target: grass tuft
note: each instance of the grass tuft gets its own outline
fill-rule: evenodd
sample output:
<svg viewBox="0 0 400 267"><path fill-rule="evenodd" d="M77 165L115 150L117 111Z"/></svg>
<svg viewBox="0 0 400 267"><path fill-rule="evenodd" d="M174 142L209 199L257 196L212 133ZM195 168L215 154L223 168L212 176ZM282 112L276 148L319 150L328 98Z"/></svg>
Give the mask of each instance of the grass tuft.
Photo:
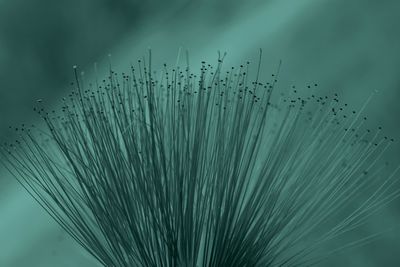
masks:
<svg viewBox="0 0 400 267"><path fill-rule="evenodd" d="M203 62L199 72L193 74L188 66L169 69L166 64L160 71L153 71L150 51L147 60L141 60L126 73L116 73L111 67L107 78L92 84L84 84L75 66L74 90L65 98L60 111L46 111L41 101L35 109L48 127L17 127L18 141L4 145L2 151L7 167L28 191L69 234L104 266L288 266L311 265L326 257L325 253L315 253L325 244L362 225L369 216L398 196L395 175L398 169L390 170L382 163L384 154L393 140L383 135L381 128L367 129L363 112L350 110L336 95L320 96L315 93L317 84L288 90L278 89L278 73L272 75L271 82L260 82L260 63L251 77L250 63L224 70L223 65L224 56L220 55L214 66Z"/></svg>

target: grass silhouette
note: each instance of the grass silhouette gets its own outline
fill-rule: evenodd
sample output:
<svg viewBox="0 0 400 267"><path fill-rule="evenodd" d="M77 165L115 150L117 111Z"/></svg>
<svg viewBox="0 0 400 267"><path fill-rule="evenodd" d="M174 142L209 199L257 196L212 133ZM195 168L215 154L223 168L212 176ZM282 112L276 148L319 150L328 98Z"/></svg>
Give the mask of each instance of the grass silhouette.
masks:
<svg viewBox="0 0 400 267"><path fill-rule="evenodd" d="M224 55L220 55L215 66L203 62L199 73L192 73L189 65L170 69L166 65L159 71L152 70L150 51L148 58L138 61L138 68L132 66L129 73L117 73L110 67L108 78L85 85L76 68L72 92L64 98L61 110L48 112L40 105L35 109L48 127L22 126L15 129L19 135L18 141L4 145L2 151L7 167L28 191L74 239L104 266L298 266L315 264L327 255L316 252L326 243L362 225L370 215L398 196L395 176L397 169L390 171L382 164L382 157L393 140L383 135L381 128L367 130L362 111L352 111L336 96L316 96L313 87L285 90L277 88L277 72L266 84L260 81L260 60L255 72L250 76L250 63L224 70L223 65ZM352 205L366 192L371 192L359 205Z"/></svg>

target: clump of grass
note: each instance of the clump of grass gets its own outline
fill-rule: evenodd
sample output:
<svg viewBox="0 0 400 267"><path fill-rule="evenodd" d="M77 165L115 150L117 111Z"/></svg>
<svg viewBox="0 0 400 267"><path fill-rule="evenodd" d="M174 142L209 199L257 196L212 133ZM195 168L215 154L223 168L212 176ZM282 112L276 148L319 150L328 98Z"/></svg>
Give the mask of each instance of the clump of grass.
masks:
<svg viewBox="0 0 400 267"><path fill-rule="evenodd" d="M130 72L118 74L110 67L109 76L102 81L84 85L75 68L75 80L72 91L63 101L61 110L48 112L42 107L35 108L46 124L47 128L22 126L16 129L21 135L15 143L5 145L3 150L8 168L28 191L69 234L104 266L288 266L311 265L324 257L316 252L322 245L361 225L369 215L398 196L399 191L394 187L396 170L387 172L381 163L383 155L393 140L384 136L380 128L373 130L365 128L365 118L358 112L350 110L337 96L316 96L311 85L299 92L294 88L287 90L277 88L277 74L268 82L260 82L260 64L251 78L249 63L224 71L222 55L215 66L203 62L199 73L191 73L189 66L170 69L165 65L159 72L153 71L150 51L148 61L139 59L137 68L132 66ZM358 206L350 205L364 192L371 192ZM377 179L388 173L385 179Z"/></svg>

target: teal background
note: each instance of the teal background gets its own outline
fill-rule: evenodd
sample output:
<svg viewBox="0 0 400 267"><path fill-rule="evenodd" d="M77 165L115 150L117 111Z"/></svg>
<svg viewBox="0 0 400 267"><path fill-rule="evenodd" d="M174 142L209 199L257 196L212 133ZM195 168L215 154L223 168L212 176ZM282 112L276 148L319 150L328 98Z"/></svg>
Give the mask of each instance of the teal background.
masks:
<svg viewBox="0 0 400 267"><path fill-rule="evenodd" d="M256 60L259 47L263 48L263 72L266 78L275 70L279 60L283 61L281 80L299 85L318 82L323 91L339 92L346 101L358 108L375 88L380 90L367 108L367 113L374 126L382 125L389 135L400 140L400 77L400 47L399 20L400 1L326 0L216 0L135 1L131 0L71 0L67 1L37 0L0 0L0 140L12 139L8 126L38 120L31 110L37 99L42 99L49 105L57 105L57 99L65 93L72 78L72 65L78 65L86 72L87 79L93 76L93 63L98 62L99 66L106 66L109 53L113 65L123 68L145 54L150 46L153 50L156 67L164 62L175 64L179 46L189 50L192 66L196 67L203 58L210 61L217 59L217 50L227 51L227 65L239 63L248 59ZM62 231L4 169L0 168L0 267L97 266L95 262ZM400 266L400 201L397 201L375 216L357 232L347 236L348 240L379 232L383 232L373 243L332 256L320 266ZM391 149L387 159L393 162L400 162L400 147L397 141Z"/></svg>

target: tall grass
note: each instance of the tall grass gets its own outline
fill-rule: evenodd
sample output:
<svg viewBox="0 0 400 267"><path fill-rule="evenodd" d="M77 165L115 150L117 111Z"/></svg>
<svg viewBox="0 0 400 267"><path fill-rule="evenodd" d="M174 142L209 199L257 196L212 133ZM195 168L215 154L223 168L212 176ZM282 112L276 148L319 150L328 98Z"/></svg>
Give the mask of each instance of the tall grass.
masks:
<svg viewBox="0 0 400 267"><path fill-rule="evenodd" d="M260 64L253 67L248 63L236 68L223 68L224 55L220 55L214 66L203 62L200 71L192 72L189 65L171 69L166 65L158 71L152 70L151 53L125 73L117 74L111 67L105 80L85 84L75 67L75 80L71 93L65 97L60 111L47 111L40 106L35 109L48 127L18 127L19 139L14 143L4 145L2 150L7 167L28 191L74 239L104 266L294 266L315 264L326 256L319 250L323 245L360 226L370 215L398 196L395 175L397 170L387 170L381 159L393 140L383 135L381 128L367 130L362 112L350 110L336 95L317 96L313 85L300 90L279 88L276 72L270 81L262 82ZM366 191L368 196L359 201Z"/></svg>

